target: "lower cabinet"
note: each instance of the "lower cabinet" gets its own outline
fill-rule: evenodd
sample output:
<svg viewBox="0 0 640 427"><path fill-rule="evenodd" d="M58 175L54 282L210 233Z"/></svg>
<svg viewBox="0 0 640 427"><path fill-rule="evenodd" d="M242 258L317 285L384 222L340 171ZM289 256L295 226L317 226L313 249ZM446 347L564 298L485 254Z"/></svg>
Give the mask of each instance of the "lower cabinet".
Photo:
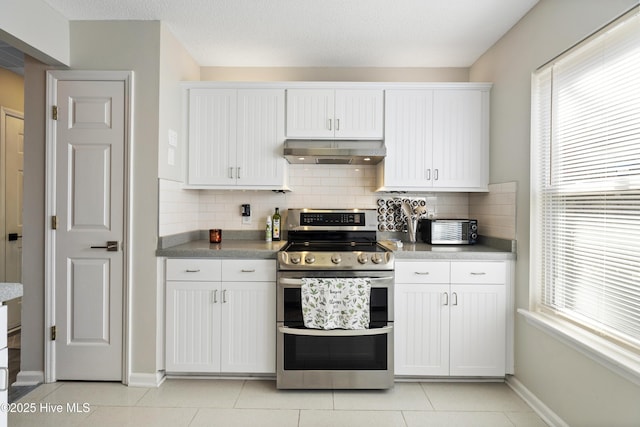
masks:
<svg viewBox="0 0 640 427"><path fill-rule="evenodd" d="M275 373L275 303L276 299L275 276L275 260L232 260L168 259L167 264L166 301L166 372L171 373Z"/></svg>
<svg viewBox="0 0 640 427"><path fill-rule="evenodd" d="M452 376L503 377L507 371L506 357L507 353L507 314L506 297L509 278L506 262L483 262L431 261L410 262L397 261L394 316L395 332L395 374L407 376Z"/></svg>

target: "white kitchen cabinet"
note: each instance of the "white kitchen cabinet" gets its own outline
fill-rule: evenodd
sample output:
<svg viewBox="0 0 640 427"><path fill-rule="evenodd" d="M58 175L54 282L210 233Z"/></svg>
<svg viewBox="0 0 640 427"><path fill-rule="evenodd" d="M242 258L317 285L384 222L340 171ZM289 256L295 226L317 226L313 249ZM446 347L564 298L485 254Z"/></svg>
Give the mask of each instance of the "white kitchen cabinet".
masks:
<svg viewBox="0 0 640 427"><path fill-rule="evenodd" d="M284 139L285 110L284 109L284 89L252 89L190 88L188 92L188 173L187 186L195 188L248 189L281 189L286 187L287 171L287 163L282 154Z"/></svg>
<svg viewBox="0 0 640 427"><path fill-rule="evenodd" d="M395 318L395 375L411 376L502 377L507 373L507 315L506 298L509 279L506 261L396 261Z"/></svg>
<svg viewBox="0 0 640 427"><path fill-rule="evenodd" d="M166 304L166 371L170 373L275 373L275 264L274 260L226 260L168 259L167 263Z"/></svg>
<svg viewBox="0 0 640 427"><path fill-rule="evenodd" d="M450 301L450 375L457 376L503 377L506 372L506 320L505 287L504 283L490 285L482 284L452 284Z"/></svg>
<svg viewBox="0 0 640 427"><path fill-rule="evenodd" d="M485 85L478 88L439 88L416 90L395 89L385 91L385 141L388 156L378 165L378 179L379 191L394 190L437 191L487 191L489 159L489 87Z"/></svg>
<svg viewBox="0 0 640 427"><path fill-rule="evenodd" d="M449 376L449 309L445 299L449 291L449 284L396 283L395 288L394 329L394 353L395 375L420 376Z"/></svg>
<svg viewBox="0 0 640 427"><path fill-rule="evenodd" d="M384 93L382 89L303 89L287 89L287 115L286 136L290 139L379 139L383 138L383 124Z"/></svg>

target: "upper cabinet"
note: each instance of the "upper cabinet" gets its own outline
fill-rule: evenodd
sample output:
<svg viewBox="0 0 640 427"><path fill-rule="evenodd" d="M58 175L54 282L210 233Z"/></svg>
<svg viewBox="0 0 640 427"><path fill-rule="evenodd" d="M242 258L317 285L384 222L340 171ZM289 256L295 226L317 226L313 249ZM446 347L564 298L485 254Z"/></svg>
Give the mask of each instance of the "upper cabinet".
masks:
<svg viewBox="0 0 640 427"><path fill-rule="evenodd" d="M187 187L196 188L245 189L286 189L287 164L283 157L282 150L285 122L284 89L246 89L204 88L188 88L188 158Z"/></svg>
<svg viewBox="0 0 640 427"><path fill-rule="evenodd" d="M325 82L231 83L191 82L185 84L186 128L188 132L186 188L203 189L228 189L287 190L288 164L283 155L285 139L364 140L384 140L387 156L377 167L378 191L487 191L489 172L489 102L491 83L365 83Z"/></svg>
<svg viewBox="0 0 640 427"><path fill-rule="evenodd" d="M385 143L388 155L378 168L379 191L407 190L412 191L487 191L489 168L489 84L459 85L452 87L437 87L412 90L404 89L390 89L385 92Z"/></svg>
<svg viewBox="0 0 640 427"><path fill-rule="evenodd" d="M384 93L383 89L295 89L287 89L287 115L286 136L290 139L383 139L383 123Z"/></svg>

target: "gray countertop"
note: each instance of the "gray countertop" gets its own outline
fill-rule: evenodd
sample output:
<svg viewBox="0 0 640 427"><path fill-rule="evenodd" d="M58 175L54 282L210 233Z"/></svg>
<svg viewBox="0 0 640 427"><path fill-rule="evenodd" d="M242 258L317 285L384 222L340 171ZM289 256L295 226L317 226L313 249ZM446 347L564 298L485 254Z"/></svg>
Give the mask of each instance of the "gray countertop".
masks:
<svg viewBox="0 0 640 427"><path fill-rule="evenodd" d="M285 241L275 242L268 242L257 240L224 240L219 244L210 244L208 240L197 240L157 250L156 256L175 258L197 258L276 259L276 253L287 243ZM494 260L509 260L517 258L515 251L487 244L465 245L431 245L423 243L409 243L405 242L401 248L396 248L392 242L382 241L385 246L394 251L397 260L436 259Z"/></svg>
<svg viewBox="0 0 640 427"><path fill-rule="evenodd" d="M227 258L268 259L276 259L276 254L286 243L286 241L268 242L257 240L224 240L218 244L212 244L207 240L198 240L166 248L156 250L156 256L178 258Z"/></svg>
<svg viewBox="0 0 640 427"><path fill-rule="evenodd" d="M492 246L483 244L467 245L431 245L424 243L412 243L404 242L401 248L396 248L395 245L382 241L381 243L394 251L395 259L400 260L456 259L473 260L510 260L516 258L516 252L504 250Z"/></svg>
<svg viewBox="0 0 640 427"><path fill-rule="evenodd" d="M0 282L0 302L3 302L23 296L23 285L19 283L6 283Z"/></svg>

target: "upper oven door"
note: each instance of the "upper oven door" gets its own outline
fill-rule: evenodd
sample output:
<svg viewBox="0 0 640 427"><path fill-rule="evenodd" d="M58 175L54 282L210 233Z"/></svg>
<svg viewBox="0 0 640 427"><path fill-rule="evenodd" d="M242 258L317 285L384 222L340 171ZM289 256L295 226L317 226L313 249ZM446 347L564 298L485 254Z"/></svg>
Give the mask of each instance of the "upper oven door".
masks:
<svg viewBox="0 0 640 427"><path fill-rule="evenodd" d="M393 295L394 271L379 272L355 271L330 271L296 272L282 271L278 272L277 283L277 321L282 322L285 326L297 328L304 328L301 298L302 277L325 278L369 278L371 283L370 306L370 328L386 327L387 323L393 321Z"/></svg>

